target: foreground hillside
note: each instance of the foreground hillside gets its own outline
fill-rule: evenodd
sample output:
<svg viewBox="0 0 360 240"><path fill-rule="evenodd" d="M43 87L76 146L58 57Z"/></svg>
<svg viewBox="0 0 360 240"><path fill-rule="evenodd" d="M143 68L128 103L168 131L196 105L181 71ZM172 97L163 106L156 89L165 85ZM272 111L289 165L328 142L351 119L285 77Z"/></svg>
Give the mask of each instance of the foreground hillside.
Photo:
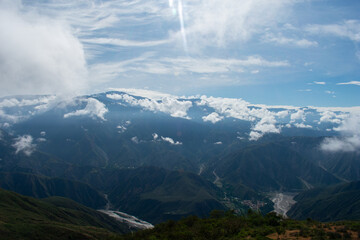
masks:
<svg viewBox="0 0 360 240"><path fill-rule="evenodd" d="M305 221L287 220L277 216L273 212L264 216L251 211L245 216L236 216L229 212L213 211L210 218L206 219L202 219L195 217L188 217L177 222L170 221L158 225L152 229L138 232L134 234L125 236L124 240L141 239L169 239L173 240L192 239L202 240L219 239L227 240L234 239L300 239L304 240L315 239L359 239L360 235L360 222L349 222L323 223L317 222L310 220Z"/></svg>
<svg viewBox="0 0 360 240"><path fill-rule="evenodd" d="M42 200L38 200L30 197L26 197L12 192L0 189L0 235L2 240L11 239L49 239L53 240L60 239L111 239L120 233L125 233L129 231L128 226L114 220L106 215L99 212L83 206L75 202L68 199L58 197L54 197Z"/></svg>
<svg viewBox="0 0 360 240"><path fill-rule="evenodd" d="M69 199L54 197L41 200L23 196L12 192L0 189L0 233L1 239L49 239L53 240L62 239L117 239L121 240L144 239L169 239L173 240L188 239L208 240L217 239L332 239L360 239L360 222L353 221L330 223L322 223L311 220L303 221L284 219L273 213L262 215L250 210L246 215L239 216L230 211L215 210L210 213L210 217L202 219L195 216L189 216L178 221L171 220L157 225L152 229L135 232L126 225L99 212L83 206ZM130 235L129 230L133 231Z"/></svg>

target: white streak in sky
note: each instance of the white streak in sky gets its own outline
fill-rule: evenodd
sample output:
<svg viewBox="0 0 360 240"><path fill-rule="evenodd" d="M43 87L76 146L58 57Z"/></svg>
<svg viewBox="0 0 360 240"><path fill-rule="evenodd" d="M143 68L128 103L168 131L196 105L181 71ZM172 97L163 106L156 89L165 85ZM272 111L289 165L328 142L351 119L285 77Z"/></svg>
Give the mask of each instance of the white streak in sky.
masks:
<svg viewBox="0 0 360 240"><path fill-rule="evenodd" d="M182 0L179 0L178 3L178 11L180 24L181 28L181 32L183 40L184 49L187 54L188 52L188 51L186 35L184 24L183 13L183 9Z"/></svg>

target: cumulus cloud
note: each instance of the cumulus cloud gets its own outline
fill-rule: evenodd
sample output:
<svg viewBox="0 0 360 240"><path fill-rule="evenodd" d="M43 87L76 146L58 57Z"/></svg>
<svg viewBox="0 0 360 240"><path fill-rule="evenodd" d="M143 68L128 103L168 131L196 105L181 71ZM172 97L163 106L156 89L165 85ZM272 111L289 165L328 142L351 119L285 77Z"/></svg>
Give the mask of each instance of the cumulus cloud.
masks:
<svg viewBox="0 0 360 240"><path fill-rule="evenodd" d="M87 102L87 104L85 108L80 110L76 110L75 112L68 113L64 115L64 118L67 118L75 116L83 116L88 115L92 117L97 117L104 121L105 121L104 115L108 112L108 110L104 104L96 99L92 98L87 98L89 99L83 100Z"/></svg>
<svg viewBox="0 0 360 240"><path fill-rule="evenodd" d="M314 81L313 84L322 85L326 85L326 82L318 81Z"/></svg>
<svg viewBox="0 0 360 240"><path fill-rule="evenodd" d="M290 118L291 120L290 122L292 123L298 120L302 120L303 122L306 121L306 112L305 114L304 110L300 109L296 112L291 114Z"/></svg>
<svg viewBox="0 0 360 240"><path fill-rule="evenodd" d="M18 154L19 152L23 152L25 155L30 156L33 152L35 150L36 144L33 144L33 140L32 136L28 135L22 135L24 136L19 136L19 137L15 139L15 143L12 146L16 149L15 153Z"/></svg>
<svg viewBox="0 0 360 240"><path fill-rule="evenodd" d="M87 70L83 47L79 40L74 35L70 27L63 22L43 16L24 7L17 1L13 4L9 1L0 1L0 81L2 86L0 90L0 95L19 94L35 94L64 93L76 91L82 89L86 86L86 76Z"/></svg>
<svg viewBox="0 0 360 240"><path fill-rule="evenodd" d="M214 109L216 113L221 114L222 116L234 118L247 121L253 122L256 124L251 128L251 132L249 134L251 140L257 140L267 133L280 133L281 129L277 125L276 117L277 113L268 110L266 106L254 106L247 102L241 99L220 98L201 96L200 100L196 105L202 106L206 105ZM286 111L285 111L280 113L278 117L287 115Z"/></svg>
<svg viewBox="0 0 360 240"><path fill-rule="evenodd" d="M287 110L282 110L284 111L280 111L276 113L276 116L280 118L284 118L288 116L289 115L289 111Z"/></svg>
<svg viewBox="0 0 360 240"><path fill-rule="evenodd" d="M352 151L360 151L360 114L352 114L342 122L338 128L334 128L334 130L339 131L342 137L326 138L319 147L324 151L334 152L341 151L347 152Z"/></svg>
<svg viewBox="0 0 360 240"><path fill-rule="evenodd" d="M217 122L221 121L221 119L222 121L224 117L219 115L218 113L214 112L206 116L203 116L202 118L204 122L208 121L214 124Z"/></svg>
<svg viewBox="0 0 360 240"><path fill-rule="evenodd" d="M160 100L155 100L147 98L137 99L127 94L107 94L106 96L111 99L117 100L121 100L133 106L140 106L148 110L152 111L157 112L157 111L162 112L169 114L173 117L188 118L187 113L188 109L193 106L191 101L181 101L173 97L164 97Z"/></svg>
<svg viewBox="0 0 360 240"><path fill-rule="evenodd" d="M329 110L324 110L326 111L320 111L320 116L319 124L328 122L336 124L340 124L344 118L348 117L348 114L342 113L337 113L333 111Z"/></svg>
<svg viewBox="0 0 360 240"><path fill-rule="evenodd" d="M175 142L172 138L168 137L162 137L161 135L161 139L166 142L170 143L172 145L182 145L182 143L178 141Z"/></svg>

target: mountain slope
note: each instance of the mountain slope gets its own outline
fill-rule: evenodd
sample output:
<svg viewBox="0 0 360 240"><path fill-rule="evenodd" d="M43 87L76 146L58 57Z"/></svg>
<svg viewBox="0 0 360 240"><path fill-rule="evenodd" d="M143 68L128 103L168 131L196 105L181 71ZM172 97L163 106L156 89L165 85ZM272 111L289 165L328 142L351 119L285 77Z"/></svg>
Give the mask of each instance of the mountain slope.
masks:
<svg viewBox="0 0 360 240"><path fill-rule="evenodd" d="M102 194L97 191L88 185L83 183L59 178L52 178L26 173L8 173L0 172L0 187L4 189L10 190L28 196L39 198L44 198L52 196L59 196L69 198L79 203L92 208L97 209L105 206L107 202Z"/></svg>
<svg viewBox="0 0 360 240"><path fill-rule="evenodd" d="M303 219L310 218L321 221L355 220L360 220L360 181L355 181L357 182L345 183L327 187L314 189L301 193L294 198L297 202L287 213L289 217L297 219Z"/></svg>
<svg viewBox="0 0 360 240"><path fill-rule="evenodd" d="M229 154L216 162L213 169L219 177L228 183L233 185L239 183L256 190L265 191L292 191L304 189L311 186L318 186L331 184L340 182L337 178L311 162L304 159L301 155L287 147L279 144L270 142L247 147L245 149Z"/></svg>
<svg viewBox="0 0 360 240"><path fill-rule="evenodd" d="M131 214L153 223L157 223L169 219L177 219L188 215L207 216L211 210L218 209L226 209L219 201L221 194L216 186L195 174L177 171L170 171L153 167L143 167L138 169L128 170L122 170L117 173L117 183L114 188L110 191L109 198L113 206L121 211L127 212Z"/></svg>
<svg viewBox="0 0 360 240"><path fill-rule="evenodd" d="M65 198L52 198L44 200L38 200L30 197L26 197L6 190L0 189L0 234L2 239L47 239L51 240L62 239L107 239L115 237L115 232L120 233L124 233L128 231L128 227L97 211L90 209Z"/></svg>

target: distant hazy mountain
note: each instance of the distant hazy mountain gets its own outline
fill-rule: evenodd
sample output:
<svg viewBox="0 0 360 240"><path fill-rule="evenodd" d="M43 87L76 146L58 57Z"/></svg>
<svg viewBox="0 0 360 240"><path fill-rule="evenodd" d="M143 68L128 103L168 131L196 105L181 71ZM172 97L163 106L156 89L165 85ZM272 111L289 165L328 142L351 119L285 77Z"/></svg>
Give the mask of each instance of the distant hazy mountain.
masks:
<svg viewBox="0 0 360 240"><path fill-rule="evenodd" d="M248 147L225 156L217 161L214 167L209 170L217 172L215 173L226 182L236 186L236 184L242 184L256 190L265 192L272 191L299 191L314 186L318 186L332 184L340 182L336 177L309 161L296 152L284 146L274 143L266 143Z"/></svg>
<svg viewBox="0 0 360 240"><path fill-rule="evenodd" d="M8 188L22 192L22 187L13 183L23 179L33 191L27 194L38 197L56 194L66 196L96 208L105 201L102 197L90 201L91 191L82 184L87 184L97 191L99 196L107 194L112 207L143 218L151 222L157 222L190 214L204 216L214 208L234 208L245 209L252 205L248 201L245 205L243 200L269 202L268 191L302 191L310 188L335 184L349 180L360 180L359 154L351 150L353 146L348 135L342 136L342 129L347 129L347 120L356 109L277 106L269 106L249 103L241 99L218 98L202 96L181 97L147 91L121 89L102 93L72 98L61 98L53 96L14 96L0 99L0 171L9 174L5 179ZM347 152L338 150L342 146L347 146ZM271 204L267 204L266 211L271 210ZM78 191L79 196L69 192Z"/></svg>
<svg viewBox="0 0 360 240"><path fill-rule="evenodd" d="M288 216L297 219L303 219L310 218L321 221L353 220L360 220L360 181L355 181L357 182L343 183L338 185L321 188L318 188L303 192L296 196L295 199L298 202L287 212Z"/></svg>

